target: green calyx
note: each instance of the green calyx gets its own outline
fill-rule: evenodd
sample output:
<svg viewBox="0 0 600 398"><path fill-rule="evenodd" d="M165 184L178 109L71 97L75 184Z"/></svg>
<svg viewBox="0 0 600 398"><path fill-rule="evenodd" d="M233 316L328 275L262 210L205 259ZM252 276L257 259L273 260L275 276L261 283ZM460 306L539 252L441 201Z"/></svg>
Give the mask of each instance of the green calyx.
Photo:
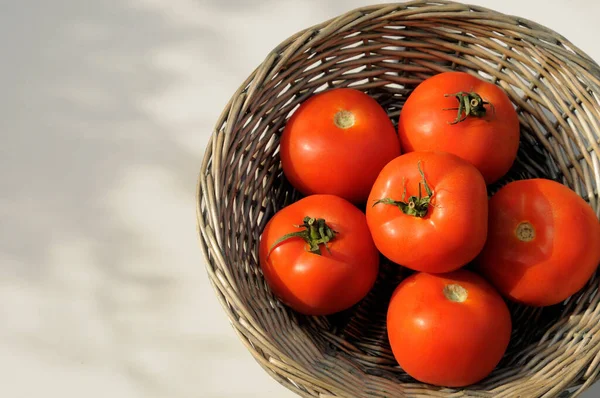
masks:
<svg viewBox="0 0 600 398"><path fill-rule="evenodd" d="M384 204L397 206L403 213L412 216L422 218L427 215L433 193L425 178L419 162L418 167L422 180L419 184L419 192L418 196L411 196L406 200L406 187L403 180L404 189L403 192L402 200L398 201L391 198L385 198L377 200L373 205L374 206L378 204ZM427 196L422 196L422 187L424 187L427 194Z"/></svg>
<svg viewBox="0 0 600 398"><path fill-rule="evenodd" d="M327 250L329 251L328 243L334 239L337 233L332 228L328 226L325 220L321 218L316 219L311 217L305 216L302 225L293 225L298 228L303 228L305 230L289 233L276 240L271 247L267 255L267 257L276 246L283 242L293 238L302 238L307 244L307 251L314 254L321 255L321 249L320 245L324 245Z"/></svg>
<svg viewBox="0 0 600 398"><path fill-rule="evenodd" d="M478 94L474 92L460 92L453 94L445 94L445 97L455 96L459 103L457 108L445 108L442 110L457 110L457 116L455 120L448 123L452 125L462 122L469 116L480 117L484 117L487 112L485 105L489 105L493 110L493 105L485 100Z"/></svg>

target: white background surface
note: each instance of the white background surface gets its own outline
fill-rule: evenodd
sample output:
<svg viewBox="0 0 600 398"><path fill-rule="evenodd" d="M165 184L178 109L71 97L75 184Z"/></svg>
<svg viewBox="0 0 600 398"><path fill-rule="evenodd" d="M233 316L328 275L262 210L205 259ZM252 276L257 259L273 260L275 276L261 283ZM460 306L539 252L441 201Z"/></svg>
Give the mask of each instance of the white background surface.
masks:
<svg viewBox="0 0 600 398"><path fill-rule="evenodd" d="M369 0L320 1L316 0L215 1L199 0L86 0L20 1L0 0L0 103L2 140L0 156L0 396L9 398L33 397L192 398L292 397L290 393L274 381L257 365L235 336L208 283L195 231L194 189L203 151L216 118L237 87L274 46L299 30L359 6L377 3ZM529 18L555 29L600 62L599 27L600 4L593 0L516 0L490 1L474 0L470 2ZM586 396L600 396L600 386Z"/></svg>

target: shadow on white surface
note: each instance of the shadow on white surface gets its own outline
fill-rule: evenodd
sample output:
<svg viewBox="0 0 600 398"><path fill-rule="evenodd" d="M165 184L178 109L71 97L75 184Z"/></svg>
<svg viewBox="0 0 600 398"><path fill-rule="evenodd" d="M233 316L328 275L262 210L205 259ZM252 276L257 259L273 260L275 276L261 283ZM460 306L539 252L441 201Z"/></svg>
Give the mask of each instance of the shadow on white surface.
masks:
<svg viewBox="0 0 600 398"><path fill-rule="evenodd" d="M236 88L275 45L297 31L355 7L377 1L282 1L112 0L89 2L57 0L44 2L24 1L0 4L0 44L4 52L0 71L3 144L0 150L0 218L0 318L0 369L3 375L0 395L14 398L43 396L216 398L261 397L292 397L258 366L234 334L209 285L195 234L194 191L197 171L214 122ZM507 2L507 12L521 3ZM560 3L570 8L581 1ZM580 46L591 49L593 41Z"/></svg>
<svg viewBox="0 0 600 398"><path fill-rule="evenodd" d="M254 397L279 388L256 364L236 338L207 281L195 231L194 192L196 176L213 119L233 91L237 80L228 70L237 68L226 60L227 39L207 24L203 9L189 1L164 7L165 2L133 1L80 2L60 0L26 5L20 2L0 6L0 34L3 48L2 87L11 96L2 96L2 172L0 259L0 317L1 370L4 374L0 395L15 397L51 396L132 397ZM230 86L223 94L220 88L226 81ZM232 374L241 384L229 383ZM257 379L265 381L262 385L249 383Z"/></svg>

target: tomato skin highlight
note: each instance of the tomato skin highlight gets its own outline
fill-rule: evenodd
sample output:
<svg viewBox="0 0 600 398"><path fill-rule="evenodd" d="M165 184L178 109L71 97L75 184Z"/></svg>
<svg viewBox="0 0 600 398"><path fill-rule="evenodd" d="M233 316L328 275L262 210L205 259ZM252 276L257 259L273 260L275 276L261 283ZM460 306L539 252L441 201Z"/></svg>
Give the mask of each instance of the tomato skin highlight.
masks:
<svg viewBox="0 0 600 398"><path fill-rule="evenodd" d="M266 280L276 296L284 303L296 311L306 315L329 315L349 308L365 297L374 285L379 269L379 254L373 242L363 213L348 201L333 195L310 195L282 209L271 218L264 229L260 240L259 251L260 265ZM285 235L300 230L293 225L302 224L302 219L307 216L325 219L329 227L336 231L335 237L327 245L329 250L321 245L321 255L308 252L306 242L300 238L292 238L272 247L277 240Z"/></svg>
<svg viewBox="0 0 600 398"><path fill-rule="evenodd" d="M488 206L487 188L479 171L469 163L450 153L438 152L412 152L400 156L387 164L381 172L373 187L368 201L366 213L367 221L377 248L385 257L398 264L417 271L436 273L450 272L463 266L475 258L484 246L487 234ZM419 196L419 182L423 188L422 177L419 172L419 164L422 169L426 180L434 192L425 217L417 217L403 213L397 206L382 203L374 204L383 198L402 199L406 186L406 197Z"/></svg>
<svg viewBox="0 0 600 398"><path fill-rule="evenodd" d="M491 373L501 360L509 344L512 328L511 316L505 302L492 286L480 276L465 270L458 270L447 274L416 273L404 280L393 293L388 310L387 319L388 336L394 356L402 368L411 376L420 382L446 387L462 387L479 382ZM462 302L452 301L445 295L446 286L458 286L466 291L466 300ZM453 299L465 299L460 294Z"/></svg>
<svg viewBox="0 0 600 398"><path fill-rule="evenodd" d="M364 203L379 172L387 162L400 155L400 143L395 129L385 110L370 96L358 90L347 88L339 88L316 94L301 104L287 123L280 140L280 154L283 170L286 177L295 188L305 195L318 194L331 194L342 197L356 204Z"/></svg>
<svg viewBox="0 0 600 398"><path fill-rule="evenodd" d="M511 101L504 91L496 85L464 72L446 72L435 75L424 81L411 93L401 111L398 127L398 131L402 147L404 152L421 151L445 151L455 154L476 166L485 178L487 185L495 182L507 173L516 159L520 136L520 128L518 116ZM451 95L460 92L466 93L475 92L492 105L485 105L486 112L484 117L470 116L458 123L452 124L457 118L458 112L455 108L459 105L457 98Z"/></svg>
<svg viewBox="0 0 600 398"><path fill-rule="evenodd" d="M488 241L477 261L477 269L505 296L513 301L533 306L547 306L560 303L584 287L600 264L600 224L592 208L582 198L569 188L555 181L544 179L531 179L511 182L499 190L490 200Z"/></svg>

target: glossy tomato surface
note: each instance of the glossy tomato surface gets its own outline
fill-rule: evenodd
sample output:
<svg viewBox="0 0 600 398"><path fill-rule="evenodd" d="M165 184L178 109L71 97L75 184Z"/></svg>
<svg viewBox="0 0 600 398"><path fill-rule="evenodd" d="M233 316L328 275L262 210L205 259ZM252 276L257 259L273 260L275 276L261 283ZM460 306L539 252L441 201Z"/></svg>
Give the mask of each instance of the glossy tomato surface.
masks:
<svg viewBox="0 0 600 398"><path fill-rule="evenodd" d="M409 277L400 284L394 292L388 309L387 320L388 335L393 353L401 367L411 376L421 382L448 387L461 387L476 383L490 374L498 364L507 349L511 334L511 317L505 302L492 286L481 277L465 269L446 274L435 274L418 273Z"/></svg>
<svg viewBox="0 0 600 398"><path fill-rule="evenodd" d="M504 91L496 85L464 72L445 72L434 76L424 81L412 92L401 111L398 130L404 152L419 151L446 151L457 155L475 165L481 172L488 184L496 181L508 172L516 157L519 144L520 131L518 116L512 103ZM476 93L481 99L482 115L465 117L465 113L458 114L459 100L462 96L453 96L458 93ZM453 125L457 118L465 119Z"/></svg>
<svg viewBox="0 0 600 398"><path fill-rule="evenodd" d="M385 166L375 183L369 197L366 214L368 224L377 247L382 254L396 263L414 270L435 273L449 272L459 268L471 261L479 254L486 240L488 216L488 200L485 182L479 171L469 163L452 154L440 152L412 152L400 156ZM421 216L410 215L410 210L403 211L404 205L383 203L385 199L408 203L411 197L415 198L427 196L425 181L431 190L430 202Z"/></svg>
<svg viewBox="0 0 600 398"><path fill-rule="evenodd" d="M358 90L346 88L338 88L317 94L302 103L287 123L280 141L280 155L285 176L295 188L304 194L333 194L344 198L354 203L364 203L378 174L385 164L400 154L400 143L393 125L383 108L370 96Z"/></svg>
<svg viewBox="0 0 600 398"><path fill-rule="evenodd" d="M374 284L379 269L379 254L370 235L364 214L348 201L333 195L310 195L280 210L268 222L261 237L259 249L260 264L266 279L276 296L293 309L307 315L327 315L347 309L365 297ZM297 225L301 225L306 217L325 220L326 225L334 232L334 237L326 244L319 244L319 253L310 252L308 243L299 236L277 243L283 237L291 233L302 231Z"/></svg>
<svg viewBox="0 0 600 398"><path fill-rule="evenodd" d="M478 268L504 295L512 300L534 306L546 306L559 303L581 289L594 273L600 261L600 224L591 206L572 190L556 181L541 179L531 179L512 182L500 189L490 200L488 241L477 262Z"/></svg>

